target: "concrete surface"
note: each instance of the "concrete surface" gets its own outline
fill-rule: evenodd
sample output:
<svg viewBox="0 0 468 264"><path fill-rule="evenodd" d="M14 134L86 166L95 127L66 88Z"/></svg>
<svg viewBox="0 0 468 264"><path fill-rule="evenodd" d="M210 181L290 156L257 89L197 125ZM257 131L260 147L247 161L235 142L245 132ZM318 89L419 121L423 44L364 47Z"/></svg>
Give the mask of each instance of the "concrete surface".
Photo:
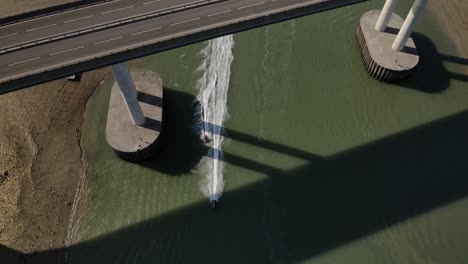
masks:
<svg viewBox="0 0 468 264"><path fill-rule="evenodd" d="M162 127L162 119L163 107L162 103L163 97L163 86L160 78L155 72L141 70L131 72L138 92L138 100L146 120L143 125L135 125L131 119L117 83L112 87L109 106L106 129L106 140L119 157L125 160L135 162L140 162L150 158L155 154L155 150L159 142L159 138Z"/></svg>
<svg viewBox="0 0 468 264"><path fill-rule="evenodd" d="M401 52L393 50L392 46L399 29L404 22L402 18L395 14L392 15L386 29L382 33L374 29L381 10L373 10L366 13L361 17L360 24L357 31L357 38L361 51L366 69L373 77L379 80L391 82L400 80L405 78L415 69L419 62L419 56L413 40L410 37L405 47Z"/></svg>
<svg viewBox="0 0 468 264"><path fill-rule="evenodd" d="M201 6L193 6L201 0L177 0L165 1L143 0L116 0L81 9L75 9L64 14L55 14L0 27L0 47L15 47L0 55L0 94L44 82L109 65L220 36L309 14L349 4L364 1L361 0L211 0L209 4ZM160 15L141 20L126 21L149 13ZM70 34L70 36L61 39L62 34Z"/></svg>

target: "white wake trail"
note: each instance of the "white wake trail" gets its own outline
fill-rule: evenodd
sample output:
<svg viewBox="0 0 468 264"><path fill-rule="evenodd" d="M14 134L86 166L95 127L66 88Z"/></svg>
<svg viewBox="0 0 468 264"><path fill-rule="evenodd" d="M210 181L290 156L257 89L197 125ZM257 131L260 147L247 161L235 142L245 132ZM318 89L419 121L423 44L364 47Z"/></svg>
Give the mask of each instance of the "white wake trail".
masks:
<svg viewBox="0 0 468 264"><path fill-rule="evenodd" d="M209 41L203 52L204 60L199 70L203 72L203 76L199 79L198 83L199 93L197 98L200 103L199 121L195 128L202 137L205 133L212 142L210 143L212 151L211 150L207 158L203 159L200 166L201 170L205 174L205 178L201 185L202 192L211 200L218 200L221 196L224 188L223 173L222 151L221 150L224 140L222 133L223 123L228 116L227 109L227 98L230 80L231 70L231 64L233 60L233 55L232 51L234 44L233 36L229 35L215 39Z"/></svg>

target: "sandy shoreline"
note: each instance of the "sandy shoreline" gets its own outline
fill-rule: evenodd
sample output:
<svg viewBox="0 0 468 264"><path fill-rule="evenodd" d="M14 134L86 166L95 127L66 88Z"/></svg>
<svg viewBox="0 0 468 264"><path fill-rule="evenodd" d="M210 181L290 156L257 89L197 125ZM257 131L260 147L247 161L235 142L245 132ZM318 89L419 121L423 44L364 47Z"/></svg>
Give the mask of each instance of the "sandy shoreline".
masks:
<svg viewBox="0 0 468 264"><path fill-rule="evenodd" d="M81 83L75 83L64 80L59 80L16 92L0 96L1 111L0 118L0 244L24 253L30 253L64 246L67 233L70 213L79 177L82 172L81 155L79 140L83 114L87 100L100 82L109 72L105 69L84 74ZM0 16L5 16L68 1L70 0L31 0L25 1L3 0Z"/></svg>
<svg viewBox="0 0 468 264"><path fill-rule="evenodd" d="M80 83L74 83L63 80L59 80L5 95L0 95L0 244L24 253L64 247L72 202L74 198L77 182L82 171L81 154L79 139L85 105L92 92L109 73L107 68L84 74ZM452 0L450 1L429 1L429 8L437 11L433 13L439 21L443 21L459 57L468 59L468 19L464 14L468 13L468 0ZM70 0L3 0L0 16L5 16L68 1ZM464 65L464 71L468 74L468 65Z"/></svg>
<svg viewBox="0 0 468 264"><path fill-rule="evenodd" d="M454 47L457 52L456 56L467 59L468 57L468 1L464 0L448 0L446 1L429 1L429 7L432 12L430 13L439 21L443 21L443 25ZM468 73L468 64L462 65L465 73Z"/></svg>
<svg viewBox="0 0 468 264"><path fill-rule="evenodd" d="M1 96L0 103L5 110L0 117L1 169L9 172L0 188L0 243L21 252L28 253L64 246L71 206L73 201L77 182L82 171L81 152L79 141L83 112L87 101L92 92L106 74L105 69L84 75L81 83L77 84L64 80L60 80L45 84L29 89Z"/></svg>

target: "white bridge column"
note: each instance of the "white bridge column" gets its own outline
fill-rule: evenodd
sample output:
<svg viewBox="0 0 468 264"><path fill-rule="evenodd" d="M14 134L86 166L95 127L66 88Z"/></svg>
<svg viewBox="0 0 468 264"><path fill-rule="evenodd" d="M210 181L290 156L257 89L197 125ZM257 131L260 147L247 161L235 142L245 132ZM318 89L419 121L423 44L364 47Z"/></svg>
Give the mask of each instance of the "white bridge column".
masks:
<svg viewBox="0 0 468 264"><path fill-rule="evenodd" d="M386 0L386 1L378 19L375 28L376 31L382 32L385 30L392 15L398 0Z"/></svg>
<svg viewBox="0 0 468 264"><path fill-rule="evenodd" d="M404 22L392 46L392 50L399 51L403 50L403 49L406 44L408 39L412 32L415 25L416 21L421 13L427 1L428 0L415 0L415 1Z"/></svg>
<svg viewBox="0 0 468 264"><path fill-rule="evenodd" d="M126 105L132 120L135 125L141 125L145 123L145 118L141 108L137 99L137 91L134 83L130 73L126 62L112 65L112 71L115 78L117 82Z"/></svg>

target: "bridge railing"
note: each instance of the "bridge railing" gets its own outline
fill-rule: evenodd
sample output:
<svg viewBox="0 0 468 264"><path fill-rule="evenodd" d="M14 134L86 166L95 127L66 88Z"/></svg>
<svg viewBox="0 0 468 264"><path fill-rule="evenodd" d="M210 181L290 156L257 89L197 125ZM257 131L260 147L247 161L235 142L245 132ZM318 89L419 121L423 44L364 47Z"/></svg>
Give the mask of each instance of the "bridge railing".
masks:
<svg viewBox="0 0 468 264"><path fill-rule="evenodd" d="M72 0L68 1L68 2L50 6L43 8L16 14L4 17L0 17L0 28L8 25L24 21L54 14L62 12L80 8L97 4L105 2L116 1L114 0L78 0L80 1Z"/></svg>
<svg viewBox="0 0 468 264"><path fill-rule="evenodd" d="M90 27L85 27L57 34L20 43L0 48L0 55L43 44L54 41L61 40L89 33L108 29L132 23L145 20L176 13L216 3L228 1L229 0L201 0L196 2L192 2L188 4L182 4L156 11L152 11L135 16L118 19L94 25Z"/></svg>

